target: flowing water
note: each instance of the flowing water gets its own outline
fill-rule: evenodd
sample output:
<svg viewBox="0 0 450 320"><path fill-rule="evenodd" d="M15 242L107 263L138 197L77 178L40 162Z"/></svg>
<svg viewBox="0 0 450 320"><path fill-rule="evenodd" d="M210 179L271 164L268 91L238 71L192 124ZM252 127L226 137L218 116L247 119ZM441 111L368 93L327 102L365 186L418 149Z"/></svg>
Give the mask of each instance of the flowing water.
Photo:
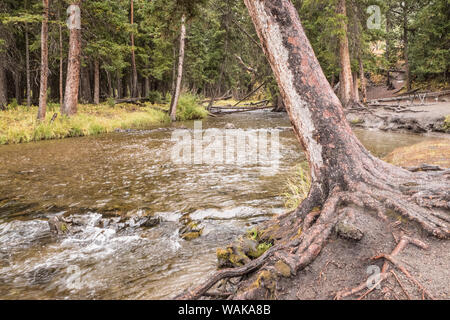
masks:
<svg viewBox="0 0 450 320"><path fill-rule="evenodd" d="M286 181L294 166L305 159L285 114L254 112L207 119L203 124L204 129L223 128L231 122L238 128L257 132L263 129L279 133L281 162L277 171L263 173L260 167L254 164L242 165L176 165L171 162L171 151L174 144L171 140L172 130L150 130L0 147L0 299L169 299L184 289L205 279L216 267L215 250L254 225L284 211L282 194ZM396 147L414 144L431 138L417 135L358 130L357 134L364 144L377 156L384 156ZM69 217L81 225L76 232L57 236L50 234L48 220L55 216ZM191 241L182 240L178 234L187 215L193 220L199 222L204 229L201 237ZM140 217L150 215L160 218L161 224L150 228L140 227L135 221ZM192 133L193 123L185 123L186 128Z"/></svg>

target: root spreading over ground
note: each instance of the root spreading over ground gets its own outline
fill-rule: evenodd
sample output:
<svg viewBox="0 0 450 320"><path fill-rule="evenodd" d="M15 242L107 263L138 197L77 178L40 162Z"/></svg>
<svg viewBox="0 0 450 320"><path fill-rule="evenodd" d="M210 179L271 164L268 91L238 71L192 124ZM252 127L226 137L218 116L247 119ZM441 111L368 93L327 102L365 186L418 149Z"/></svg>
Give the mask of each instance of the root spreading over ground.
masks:
<svg viewBox="0 0 450 320"><path fill-rule="evenodd" d="M267 223L266 228L274 230L270 236L274 241L274 245L258 258L247 263L243 266L219 271L203 284L178 296L177 299L198 299L204 296L234 299L262 299L273 298L277 282L281 277L291 277L313 262L320 253L333 232L340 232L344 237L358 239L361 232L351 225L355 217L363 210L371 212L391 230L397 240L397 245L391 253L383 253L372 258L375 260L384 259L384 263L379 279L380 283L393 275L403 287L394 270L389 270L390 263L420 289L426 298L434 298L423 285L412 276L405 266L396 259L397 255L410 244L426 250L426 244L397 230L389 217L396 214L416 223L429 234L440 239L448 239L450 235L449 227L450 221L450 193L449 189L450 171L430 166L411 168L414 172L398 168L378 160L376 160L377 171L373 166L356 181L354 179L332 189L323 203L317 194L318 186L313 185L309 195L296 211L278 217ZM366 291L360 298L364 297L374 289L367 289L367 283L364 282L354 288L336 292L335 299L341 299ZM239 278L233 292L226 292L226 286L223 280L220 292L209 292L220 280Z"/></svg>

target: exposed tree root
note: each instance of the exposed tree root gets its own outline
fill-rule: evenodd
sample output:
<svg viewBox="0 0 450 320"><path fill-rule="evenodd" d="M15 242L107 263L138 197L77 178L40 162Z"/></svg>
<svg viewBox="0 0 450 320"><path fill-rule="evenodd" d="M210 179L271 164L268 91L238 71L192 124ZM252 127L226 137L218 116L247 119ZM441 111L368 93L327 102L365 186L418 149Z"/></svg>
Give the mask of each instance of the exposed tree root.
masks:
<svg viewBox="0 0 450 320"><path fill-rule="evenodd" d="M408 244L413 244L420 248L424 250L428 250L428 246L426 244L419 240L411 238L403 234L400 240L395 248L390 255L382 254L372 258L372 260L376 260L384 258L392 263L420 288L424 292L432 299L433 298L419 282L414 278L410 274L396 259L395 257L405 249ZM411 298L396 275L393 271L389 272L388 273L389 265L386 260L383 266L380 274L378 282L371 286L371 288L358 298L358 301L362 299L370 293L381 284L384 280L388 279L393 274L399 283L403 291L404 291L408 298ZM368 288L367 281L362 283L358 286L352 289L348 290L343 290L338 292L335 297L336 301L358 293Z"/></svg>
<svg viewBox="0 0 450 320"><path fill-rule="evenodd" d="M313 184L309 196L296 211L278 218L278 223L283 222L294 226L301 220L302 232L299 237L295 228L289 233L283 234L280 240L260 257L239 268L222 270L218 272L202 285L180 295L176 299L197 299L204 295L220 280L248 275L252 281L240 281L236 294L228 297L232 299L247 299L274 298L276 282L282 277L292 276L315 260L322 250L337 224L344 219L350 220L363 210L373 212L389 226L389 215L400 215L419 224L429 234L442 239L450 238L448 212L450 201L448 186L450 171L438 172L410 172L377 160L372 162L364 162L364 169L358 171L358 175L344 176L341 183L328 192L323 191L324 184ZM391 254L382 254L372 259L376 260L384 257L386 261L381 272L380 283L392 275L388 270L390 262L421 289L431 299L431 294L416 280L395 257L409 244L413 244L423 249L427 249L427 244L403 234ZM356 288L340 292L335 296L338 300L368 289L364 283ZM320 205L322 210L312 210ZM366 292L363 297L370 293Z"/></svg>

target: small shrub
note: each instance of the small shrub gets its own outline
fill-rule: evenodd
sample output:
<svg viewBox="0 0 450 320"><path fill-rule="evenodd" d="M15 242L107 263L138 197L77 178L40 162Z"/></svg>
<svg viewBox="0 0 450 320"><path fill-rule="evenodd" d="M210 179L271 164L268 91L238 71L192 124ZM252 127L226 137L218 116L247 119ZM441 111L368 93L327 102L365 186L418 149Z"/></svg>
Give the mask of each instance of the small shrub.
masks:
<svg viewBox="0 0 450 320"><path fill-rule="evenodd" d="M162 103L162 96L160 92L158 91L151 91L150 93L149 91L148 97L149 101L153 104L158 104Z"/></svg>
<svg viewBox="0 0 450 320"><path fill-rule="evenodd" d="M108 106L112 108L115 106L115 99L111 97L109 97L107 101Z"/></svg>
<svg viewBox="0 0 450 320"><path fill-rule="evenodd" d="M205 108L201 106L199 102L197 97L191 94L184 94L180 96L179 102L177 108L177 119L181 121L194 120L202 119L207 117L208 113Z"/></svg>
<svg viewBox="0 0 450 320"><path fill-rule="evenodd" d="M11 102L7 107L8 110L15 110L17 109L19 105L16 98L13 98L11 101Z"/></svg>

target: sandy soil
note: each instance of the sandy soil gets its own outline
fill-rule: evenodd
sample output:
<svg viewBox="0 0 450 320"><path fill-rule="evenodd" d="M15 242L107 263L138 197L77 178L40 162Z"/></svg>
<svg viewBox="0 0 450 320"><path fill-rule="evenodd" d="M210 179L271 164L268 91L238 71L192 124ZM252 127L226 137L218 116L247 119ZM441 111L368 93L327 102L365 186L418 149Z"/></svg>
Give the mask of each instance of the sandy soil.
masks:
<svg viewBox="0 0 450 320"><path fill-rule="evenodd" d="M277 294L277 299L301 300L318 299L333 299L338 291L355 287L364 282L373 274L368 268L373 265L382 268L384 260L372 261L371 257L381 253L391 253L396 244L392 235L380 220L369 214L364 214L357 217L355 224L365 234L362 240L357 243L351 241L333 237L316 260L308 267L290 279L284 279L280 282ZM450 299L449 289L450 285L450 242L428 237L412 226L403 225L402 228L416 232L416 237L427 243L431 247L427 252L412 245L408 246L402 253L398 255L398 259L419 282L437 299ZM391 276L377 289L368 294L364 299L381 299L386 300L409 299L395 278ZM422 299L422 292L399 271L391 266L411 299ZM356 299L366 291L366 290L358 294L345 299Z"/></svg>

